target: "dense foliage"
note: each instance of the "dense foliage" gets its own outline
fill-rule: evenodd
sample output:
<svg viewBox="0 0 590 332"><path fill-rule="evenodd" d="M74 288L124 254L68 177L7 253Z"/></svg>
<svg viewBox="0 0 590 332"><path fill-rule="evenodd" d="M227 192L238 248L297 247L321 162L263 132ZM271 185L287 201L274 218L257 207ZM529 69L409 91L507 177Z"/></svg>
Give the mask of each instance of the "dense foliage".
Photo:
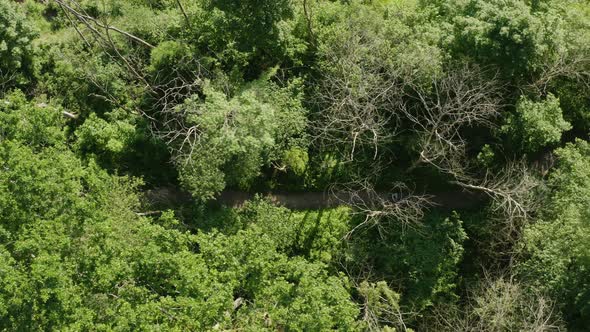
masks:
<svg viewBox="0 0 590 332"><path fill-rule="evenodd" d="M239 331L585 331L590 325L590 6L586 0L449 0L262 0L104 0L0 0L0 330L5 331Z"/></svg>

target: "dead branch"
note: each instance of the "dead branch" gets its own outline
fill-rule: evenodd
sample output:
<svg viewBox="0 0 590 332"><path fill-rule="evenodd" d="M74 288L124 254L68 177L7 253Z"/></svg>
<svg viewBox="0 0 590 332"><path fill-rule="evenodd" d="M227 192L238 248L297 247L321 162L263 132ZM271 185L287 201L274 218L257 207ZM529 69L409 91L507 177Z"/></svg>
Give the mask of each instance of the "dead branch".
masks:
<svg viewBox="0 0 590 332"><path fill-rule="evenodd" d="M191 24L189 17L186 12L183 5L182 6L181 0L176 0L176 2L184 17L188 26L189 26L190 28Z"/></svg>
<svg viewBox="0 0 590 332"><path fill-rule="evenodd" d="M520 219L526 220L538 206L538 199L535 190L541 185L540 181L529 173L527 164L523 161L508 164L501 172L494 174L488 171L482 180L477 184L466 183L458 180L450 182L462 187L467 190L483 192L492 199L494 210L504 216L511 226L514 227L514 221Z"/></svg>
<svg viewBox="0 0 590 332"><path fill-rule="evenodd" d="M69 118L70 119L76 120L78 117L78 115L76 114L65 111L62 111L62 115L65 117Z"/></svg>
<svg viewBox="0 0 590 332"><path fill-rule="evenodd" d="M380 193L376 191L370 181L363 180L343 185L331 187L332 195L343 204L349 206L353 209L353 214L364 216L364 220L347 233L345 237L348 240L354 233L363 228L377 227L381 234L384 230L384 223L392 221L398 222L405 226L413 227L420 224L425 214L425 210L434 205L432 200L433 196L424 194L414 194L404 183L394 183L391 189L386 193Z"/></svg>
<svg viewBox="0 0 590 332"><path fill-rule="evenodd" d="M560 53L557 58L550 62L543 65L537 78L535 81L528 85L528 89L540 96L546 95L549 86L557 80L561 78L570 79L581 84L590 89L590 57L584 52L571 54L565 53Z"/></svg>
<svg viewBox="0 0 590 332"><path fill-rule="evenodd" d="M78 11L65 2L68 0L54 0L60 7L61 9L70 13L85 25L100 36L101 35L98 31L98 28L104 29L106 32L110 31L114 31L130 39L150 48L156 47L146 41L136 36L118 28L114 26L101 22L97 19L83 12ZM76 1L70 0L69 2L73 3L77 7L81 9L81 7ZM96 27L92 26L95 25Z"/></svg>

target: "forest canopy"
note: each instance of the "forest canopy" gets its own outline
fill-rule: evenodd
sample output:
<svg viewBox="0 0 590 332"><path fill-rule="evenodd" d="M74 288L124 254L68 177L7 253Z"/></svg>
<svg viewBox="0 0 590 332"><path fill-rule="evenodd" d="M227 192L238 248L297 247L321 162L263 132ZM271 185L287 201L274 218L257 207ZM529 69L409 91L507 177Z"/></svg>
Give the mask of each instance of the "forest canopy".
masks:
<svg viewBox="0 0 590 332"><path fill-rule="evenodd" d="M0 0L0 331L587 331L590 319L590 2L584 0L65 0Z"/></svg>

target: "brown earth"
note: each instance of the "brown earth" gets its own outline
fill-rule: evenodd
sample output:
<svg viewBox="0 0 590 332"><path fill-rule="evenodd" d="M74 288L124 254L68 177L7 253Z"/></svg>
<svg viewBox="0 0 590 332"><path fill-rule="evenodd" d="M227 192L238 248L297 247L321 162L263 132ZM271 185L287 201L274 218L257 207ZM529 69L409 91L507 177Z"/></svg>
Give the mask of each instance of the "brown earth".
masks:
<svg viewBox="0 0 590 332"><path fill-rule="evenodd" d="M240 191L226 190L217 198L217 202L223 205L231 207L241 207L246 201L254 199L257 194L260 197L266 198L279 205L296 210L318 209L334 207L344 205L344 202L350 201L350 196L345 193L340 193L334 194L323 192L287 192L251 193ZM475 207L479 205L484 201L484 197L480 195L464 191L449 191L431 194L432 201L437 207L452 209L462 209ZM146 197L149 202L158 205L172 206L176 205L185 204L191 201L192 199L190 194L175 187L160 187L147 192ZM379 196L385 199L389 199L394 193L380 193Z"/></svg>

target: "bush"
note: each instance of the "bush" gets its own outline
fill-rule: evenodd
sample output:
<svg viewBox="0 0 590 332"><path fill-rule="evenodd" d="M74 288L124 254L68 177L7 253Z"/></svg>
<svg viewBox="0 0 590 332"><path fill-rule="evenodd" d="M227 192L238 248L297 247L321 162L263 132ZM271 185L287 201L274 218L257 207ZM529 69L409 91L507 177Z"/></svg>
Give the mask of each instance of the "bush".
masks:
<svg viewBox="0 0 590 332"><path fill-rule="evenodd" d="M37 34L34 28L28 21L18 4L9 0L0 0L0 93L4 85L25 83L30 77L32 68L31 67L33 47L31 43Z"/></svg>
<svg viewBox="0 0 590 332"><path fill-rule="evenodd" d="M34 147L39 147L55 145L62 145L65 138L63 127L64 122L61 108L41 102L28 102L23 93L19 91L14 91L3 99L0 99L0 141L7 140L22 142Z"/></svg>
<svg viewBox="0 0 590 332"><path fill-rule="evenodd" d="M511 139L516 145L521 147L522 151L531 153L536 152L544 147L554 145L560 141L563 132L572 129L570 123L564 120L562 114L559 99L550 94L546 100L537 102L531 100L525 97L521 97L516 108L516 113L508 117L502 128L503 132L508 134Z"/></svg>

